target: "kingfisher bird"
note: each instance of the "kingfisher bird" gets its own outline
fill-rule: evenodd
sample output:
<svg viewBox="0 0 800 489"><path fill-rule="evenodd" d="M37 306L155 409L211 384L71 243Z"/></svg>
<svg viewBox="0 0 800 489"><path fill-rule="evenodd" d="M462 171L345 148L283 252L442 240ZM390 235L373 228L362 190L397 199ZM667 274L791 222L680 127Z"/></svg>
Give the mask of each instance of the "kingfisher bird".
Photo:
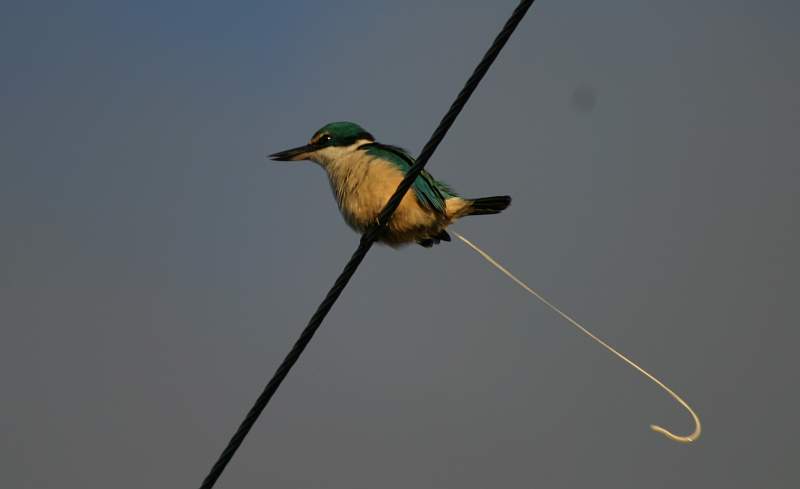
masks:
<svg viewBox="0 0 800 489"><path fill-rule="evenodd" d="M320 165L327 173L332 190L340 211L348 225L361 234L377 222L380 212L393 194L415 160L408 152L399 147L377 142L372 135L356 123L343 121L326 124L314 134L308 144L270 155L271 159L277 161L310 160ZM448 185L433 178L431 174L423 170L403 198L378 241L395 248L413 242L427 248L451 239L445 228L463 216L496 214L508 207L511 201L510 196L496 196L472 199L462 198Z"/></svg>

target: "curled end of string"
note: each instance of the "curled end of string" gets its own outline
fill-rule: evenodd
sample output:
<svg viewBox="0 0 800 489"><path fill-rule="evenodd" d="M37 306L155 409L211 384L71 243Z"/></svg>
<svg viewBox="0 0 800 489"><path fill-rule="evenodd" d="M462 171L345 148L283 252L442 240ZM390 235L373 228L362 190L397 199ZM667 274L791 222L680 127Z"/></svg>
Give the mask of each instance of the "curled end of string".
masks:
<svg viewBox="0 0 800 489"><path fill-rule="evenodd" d="M702 427L700 419L691 407L684 400L668 387L650 374L626 359L627 362L633 365L638 370L653 381L664 390L677 402L686 409L692 418L695 426L694 431L690 434L685 436L677 435L666 429L658 425L650 425L651 430L662 435L671 440L677 442L687 444L694 442L700 437L702 431Z"/></svg>
<svg viewBox="0 0 800 489"><path fill-rule="evenodd" d="M702 426L699 418L692 409L685 405L685 406L689 411L693 418L695 425L694 431L690 434L685 436L677 435L658 425L650 425L651 430L662 435L671 440L677 442L687 444L694 442L699 438L702 432Z"/></svg>

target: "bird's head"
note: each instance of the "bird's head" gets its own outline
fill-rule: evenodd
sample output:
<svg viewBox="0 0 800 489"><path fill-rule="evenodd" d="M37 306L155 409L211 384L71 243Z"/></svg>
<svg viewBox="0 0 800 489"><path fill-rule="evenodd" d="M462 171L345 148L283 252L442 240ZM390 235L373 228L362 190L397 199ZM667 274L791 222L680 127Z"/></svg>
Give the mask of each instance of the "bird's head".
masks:
<svg viewBox="0 0 800 489"><path fill-rule="evenodd" d="M317 131L306 145L276 153L269 156L272 160L281 161L311 160L324 165L352 151L362 144L376 141L372 135L356 123L346 122L335 122L327 124Z"/></svg>

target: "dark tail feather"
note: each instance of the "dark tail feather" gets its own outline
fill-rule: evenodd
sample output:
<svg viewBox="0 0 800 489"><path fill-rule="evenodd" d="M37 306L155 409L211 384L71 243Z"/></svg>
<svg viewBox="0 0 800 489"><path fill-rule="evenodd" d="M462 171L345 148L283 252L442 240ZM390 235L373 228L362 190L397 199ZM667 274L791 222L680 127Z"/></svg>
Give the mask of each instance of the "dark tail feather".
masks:
<svg viewBox="0 0 800 489"><path fill-rule="evenodd" d="M467 215L479 215L496 214L507 208L511 202L511 196L494 196L492 197L479 198L471 201L470 209Z"/></svg>

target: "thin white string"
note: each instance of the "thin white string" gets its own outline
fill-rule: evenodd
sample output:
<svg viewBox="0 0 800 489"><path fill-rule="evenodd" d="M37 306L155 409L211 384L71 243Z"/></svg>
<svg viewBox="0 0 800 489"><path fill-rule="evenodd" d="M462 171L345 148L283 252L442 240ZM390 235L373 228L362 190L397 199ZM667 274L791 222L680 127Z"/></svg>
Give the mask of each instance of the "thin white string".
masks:
<svg viewBox="0 0 800 489"><path fill-rule="evenodd" d="M698 439L702 431L700 419L689 405L679 396L662 382L641 367L588 330L571 317L515 276L479 247L458 233L451 230L452 233L491 264L540 301L586 335L658 385L687 410L691 415L695 424L694 432L686 436L676 435L659 425L649 425L652 430L659 433L676 442L689 443Z"/></svg>

